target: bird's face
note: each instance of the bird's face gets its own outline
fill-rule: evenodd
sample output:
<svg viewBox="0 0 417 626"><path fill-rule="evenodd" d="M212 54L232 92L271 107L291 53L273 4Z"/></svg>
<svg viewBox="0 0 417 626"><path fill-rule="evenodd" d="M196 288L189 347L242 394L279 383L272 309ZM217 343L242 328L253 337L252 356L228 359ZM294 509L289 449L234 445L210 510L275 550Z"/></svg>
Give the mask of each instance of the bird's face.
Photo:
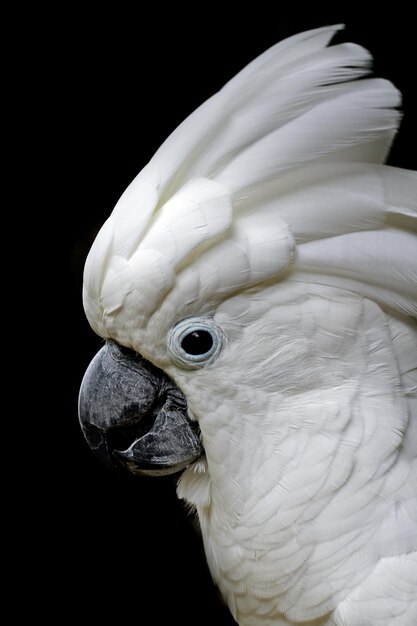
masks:
<svg viewBox="0 0 417 626"><path fill-rule="evenodd" d="M303 411L290 411L288 407L302 403L308 391L335 388L350 377L349 354L355 347L351 340L361 316L361 302L346 307L340 294L321 288L320 295L304 285L288 282L248 294L238 295L227 300L210 313L194 314L172 322L165 315L165 327L157 314L141 332L132 332L132 340L126 348L110 337L88 368L80 391L80 420L87 441L97 455L109 465L126 468L136 474L161 474L182 471L206 453L211 475L224 470L229 463L237 467L264 445L277 446L288 429L302 429ZM112 325L134 328L133 319L127 324L115 314ZM133 343L136 337L142 337L143 346ZM345 358L337 358L344 350Z"/></svg>

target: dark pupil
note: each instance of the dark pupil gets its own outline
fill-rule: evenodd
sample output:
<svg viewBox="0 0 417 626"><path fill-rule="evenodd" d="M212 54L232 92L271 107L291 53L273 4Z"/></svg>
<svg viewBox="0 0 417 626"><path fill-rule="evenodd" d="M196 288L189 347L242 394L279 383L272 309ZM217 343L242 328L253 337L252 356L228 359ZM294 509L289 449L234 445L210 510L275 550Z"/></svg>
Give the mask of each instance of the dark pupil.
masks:
<svg viewBox="0 0 417 626"><path fill-rule="evenodd" d="M211 335L208 331L202 330L196 330L185 336L181 343L183 350L187 353L191 355L201 355L209 352L213 345L213 339Z"/></svg>

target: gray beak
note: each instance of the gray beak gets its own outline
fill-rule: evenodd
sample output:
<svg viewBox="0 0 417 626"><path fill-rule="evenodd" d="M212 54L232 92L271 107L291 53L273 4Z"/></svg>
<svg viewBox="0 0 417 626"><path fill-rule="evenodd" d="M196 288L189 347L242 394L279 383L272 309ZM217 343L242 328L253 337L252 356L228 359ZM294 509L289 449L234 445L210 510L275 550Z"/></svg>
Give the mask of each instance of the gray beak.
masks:
<svg viewBox="0 0 417 626"><path fill-rule="evenodd" d="M162 475L180 471L199 458L204 451L200 439L200 434L197 424L189 419L187 412L187 403L183 394L168 376L136 353L109 340L97 354L89 365L81 385L79 400L79 419L86 440L93 451L106 465L117 468L125 467L135 474Z"/></svg>

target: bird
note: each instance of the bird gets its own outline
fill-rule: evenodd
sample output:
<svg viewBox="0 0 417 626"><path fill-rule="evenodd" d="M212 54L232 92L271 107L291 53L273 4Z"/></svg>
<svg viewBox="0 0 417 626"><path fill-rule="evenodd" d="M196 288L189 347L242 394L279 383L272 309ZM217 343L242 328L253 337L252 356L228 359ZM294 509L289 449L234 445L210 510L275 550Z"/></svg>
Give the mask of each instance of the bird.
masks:
<svg viewBox="0 0 417 626"><path fill-rule="evenodd" d="M179 125L125 191L93 243L84 268L83 303L90 326L105 342L85 373L79 396L79 421L92 451L109 466L138 475L179 474L177 494L197 516L209 570L235 621L241 626L415 626L417 615L417 172L385 165L401 120L401 94L389 81L372 75L372 54L356 43L331 43L343 24L304 31L281 41L256 58Z"/></svg>

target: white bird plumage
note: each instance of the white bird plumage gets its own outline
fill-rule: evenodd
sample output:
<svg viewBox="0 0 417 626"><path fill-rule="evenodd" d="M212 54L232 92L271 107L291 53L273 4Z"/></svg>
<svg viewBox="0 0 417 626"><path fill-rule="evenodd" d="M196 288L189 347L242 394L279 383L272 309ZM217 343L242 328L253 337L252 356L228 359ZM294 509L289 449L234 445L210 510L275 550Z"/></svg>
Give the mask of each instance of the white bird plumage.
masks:
<svg viewBox="0 0 417 626"><path fill-rule="evenodd" d="M210 571L240 626L307 624L345 626L415 626L417 614L417 173L383 165L400 120L400 94L388 81L368 77L371 55L360 46L348 43L327 46L340 25L302 33L277 44L256 59L178 127L124 193L97 238L86 262L83 305L96 333L134 349L170 375L187 397L190 415L199 422L207 458L184 471L177 492L197 509ZM225 339L222 351L204 367L189 370L174 361L167 347L172 327L190 316L214 319Z"/></svg>

